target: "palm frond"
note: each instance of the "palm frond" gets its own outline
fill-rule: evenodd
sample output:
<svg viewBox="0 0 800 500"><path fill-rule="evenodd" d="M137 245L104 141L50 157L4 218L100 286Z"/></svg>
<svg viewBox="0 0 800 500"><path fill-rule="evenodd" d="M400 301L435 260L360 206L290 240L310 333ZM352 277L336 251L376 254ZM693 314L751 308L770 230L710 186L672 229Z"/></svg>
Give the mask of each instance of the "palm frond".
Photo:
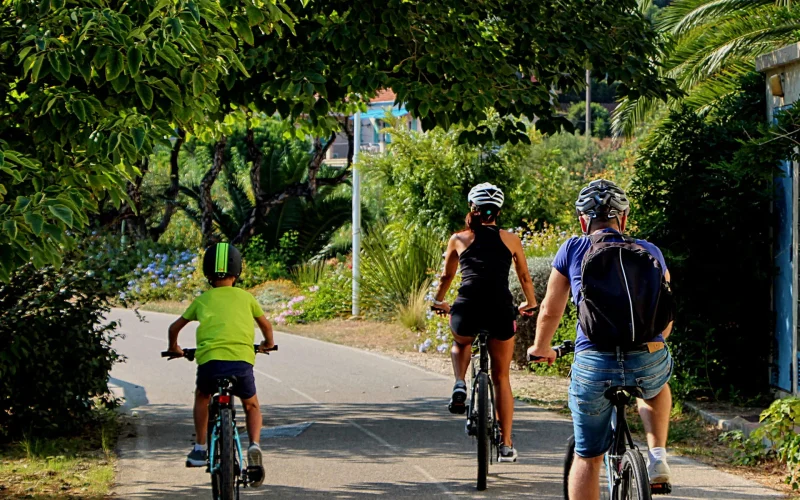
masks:
<svg viewBox="0 0 800 500"><path fill-rule="evenodd" d="M735 14L741 14L753 8L776 4L775 0L677 0L664 9L656 25L659 30L679 34L714 22L720 18Z"/></svg>

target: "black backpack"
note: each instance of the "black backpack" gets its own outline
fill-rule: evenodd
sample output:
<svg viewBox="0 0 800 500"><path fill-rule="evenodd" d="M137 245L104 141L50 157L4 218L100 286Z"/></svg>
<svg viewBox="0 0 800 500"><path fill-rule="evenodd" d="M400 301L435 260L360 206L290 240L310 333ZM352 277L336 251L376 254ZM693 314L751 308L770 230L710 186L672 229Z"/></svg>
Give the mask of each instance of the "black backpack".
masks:
<svg viewBox="0 0 800 500"><path fill-rule="evenodd" d="M581 269L581 296L577 306L579 324L590 341L602 348L627 348L647 342L660 335L674 318L674 304L671 290L658 260L631 237L609 232L590 236L591 246L584 256Z"/></svg>

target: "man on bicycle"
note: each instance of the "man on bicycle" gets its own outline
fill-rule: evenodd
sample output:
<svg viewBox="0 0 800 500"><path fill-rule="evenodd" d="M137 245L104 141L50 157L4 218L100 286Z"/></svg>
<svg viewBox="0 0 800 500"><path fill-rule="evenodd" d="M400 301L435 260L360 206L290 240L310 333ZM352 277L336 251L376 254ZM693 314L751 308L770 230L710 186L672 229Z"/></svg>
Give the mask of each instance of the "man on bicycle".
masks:
<svg viewBox="0 0 800 500"><path fill-rule="evenodd" d="M638 409L646 431L649 450L648 472L651 484L671 482L665 449L672 401L668 383L673 369L673 362L664 342L673 328L671 319L665 329L650 340L624 349L601 347L589 340L579 321L569 392L569 405L573 419L575 443L575 456L569 479L569 499L597 500L599 496L599 477L604 455L611 445L610 420L612 416L612 404L604 397L605 390L612 386L639 386L645 399L638 399ZM563 244L555 258L545 297L538 317L535 342L528 350L529 354L549 363L555 361L555 354L550 345L563 314L571 290L574 302L579 308L582 300L582 266L585 256L597 238L609 233L608 240L622 242L629 211L629 203L624 192L612 182L598 179L582 190L576 202L576 210L584 235L572 238ZM654 245L643 240L629 241L657 260L668 284L669 276L662 252Z"/></svg>
<svg viewBox="0 0 800 500"><path fill-rule="evenodd" d="M259 349L264 352L274 347L272 326L252 294L233 286L242 269L241 253L229 243L219 243L208 247L203 258L203 271L212 288L196 298L180 318L169 327L169 351L181 356L183 352L178 344L180 330L192 321L200 321L196 333L196 348L195 358L198 364L194 408L196 443L186 459L186 467L203 467L207 465L206 441L209 415L208 410L210 399L217 388L216 381L222 377L236 377L233 392L240 399L246 415L246 422L250 445L247 453L249 466L262 467L262 454L259 443L262 420L253 371L255 359L253 319L265 337ZM250 484L254 487L259 487L264 478L261 473L261 480Z"/></svg>

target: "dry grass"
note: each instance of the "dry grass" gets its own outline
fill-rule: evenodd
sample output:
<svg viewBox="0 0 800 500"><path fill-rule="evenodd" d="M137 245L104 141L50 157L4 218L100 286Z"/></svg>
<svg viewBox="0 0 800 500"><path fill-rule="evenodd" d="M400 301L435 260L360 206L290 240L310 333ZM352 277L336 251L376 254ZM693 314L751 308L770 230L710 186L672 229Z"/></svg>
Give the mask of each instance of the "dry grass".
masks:
<svg viewBox="0 0 800 500"><path fill-rule="evenodd" d="M44 439L26 439L0 447L0 498L26 498L41 499L60 498L99 499L107 497L115 481L115 466L116 458L113 452L119 428L115 418L110 418L85 436L70 438Z"/></svg>

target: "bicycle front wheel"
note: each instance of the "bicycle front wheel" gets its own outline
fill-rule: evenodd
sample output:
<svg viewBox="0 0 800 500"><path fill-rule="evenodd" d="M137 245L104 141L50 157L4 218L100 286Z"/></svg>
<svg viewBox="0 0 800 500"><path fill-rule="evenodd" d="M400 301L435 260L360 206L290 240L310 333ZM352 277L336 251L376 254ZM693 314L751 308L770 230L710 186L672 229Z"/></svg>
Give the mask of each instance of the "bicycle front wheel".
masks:
<svg viewBox="0 0 800 500"><path fill-rule="evenodd" d="M487 478L491 447L491 422L489 392L489 382L488 375L484 372L478 373L478 396L477 415L478 461L478 468L477 489L482 491L486 489Z"/></svg>
<svg viewBox="0 0 800 500"><path fill-rule="evenodd" d="M621 464L621 479L618 493L618 500L652 500L649 481L646 465L644 459L639 451L634 449L628 449L623 456Z"/></svg>
<svg viewBox="0 0 800 500"><path fill-rule="evenodd" d="M236 451L233 434L234 430L233 423L232 409L226 408L220 410L220 440L219 444L220 452L220 458L218 474L219 496L219 500L236 500L237 496L236 485L236 481L234 469L235 455Z"/></svg>

